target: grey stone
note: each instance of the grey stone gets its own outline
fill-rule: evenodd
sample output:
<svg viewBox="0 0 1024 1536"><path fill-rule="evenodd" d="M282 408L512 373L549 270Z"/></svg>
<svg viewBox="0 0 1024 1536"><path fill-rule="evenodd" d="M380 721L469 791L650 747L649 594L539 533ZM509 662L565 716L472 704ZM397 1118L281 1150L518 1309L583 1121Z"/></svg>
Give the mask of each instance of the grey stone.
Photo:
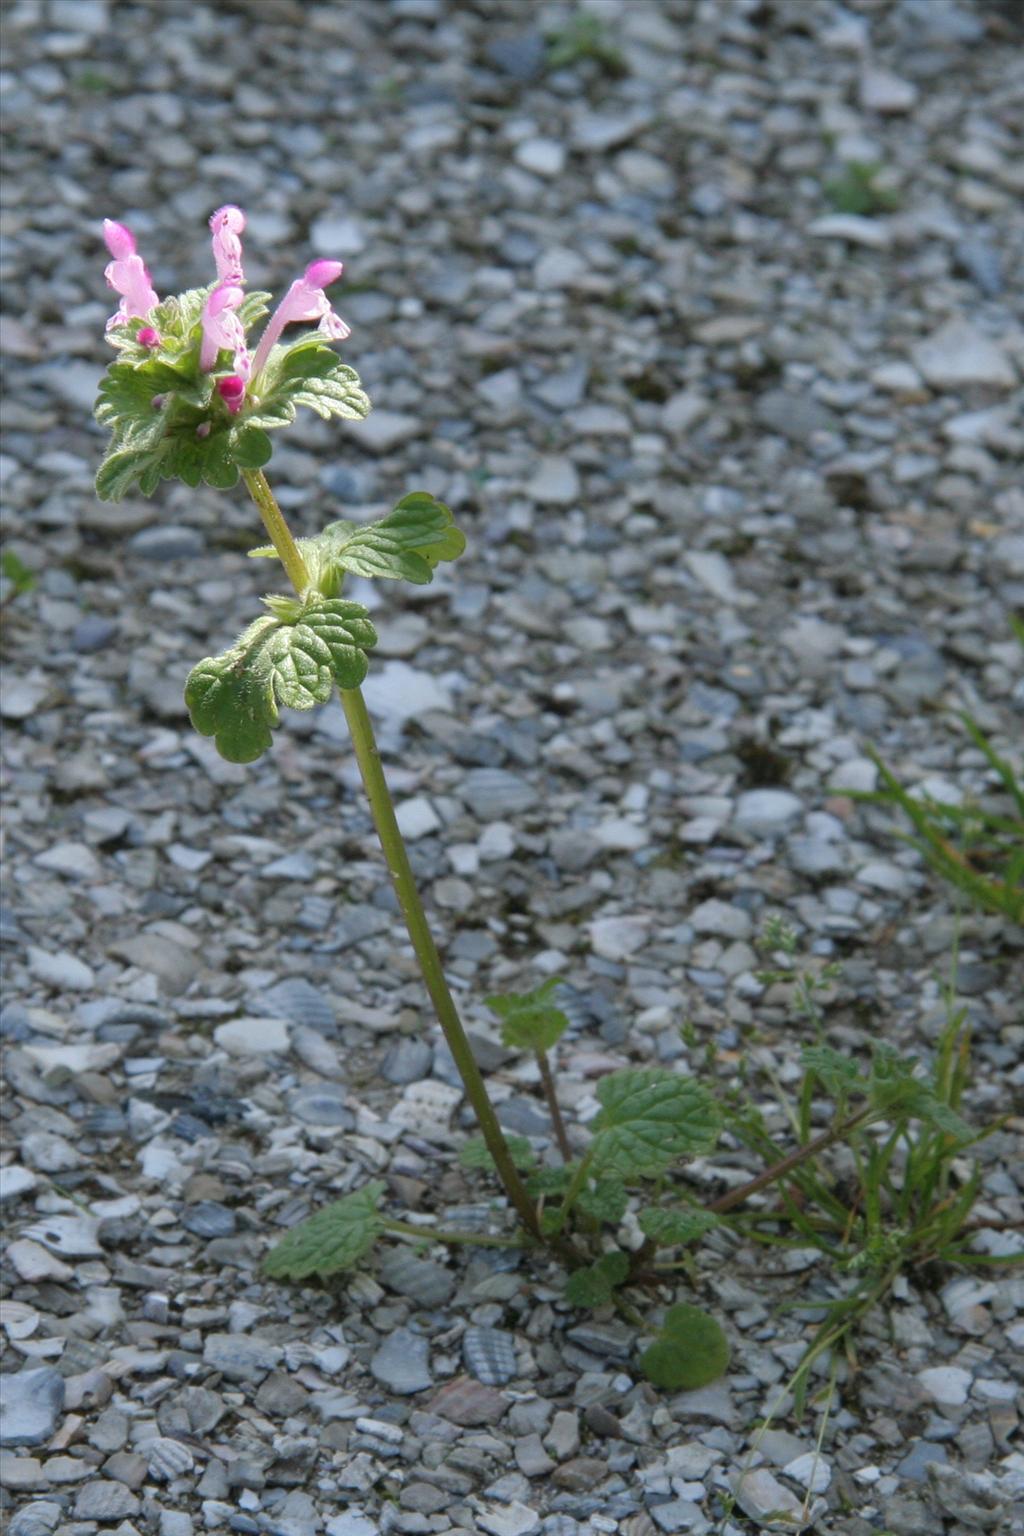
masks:
<svg viewBox="0 0 1024 1536"><path fill-rule="evenodd" d="M484 821L494 821L521 814L532 809L537 803L538 795L533 786L520 777L504 769L492 768L471 769L460 784L460 793L477 819Z"/></svg>
<svg viewBox="0 0 1024 1536"><path fill-rule="evenodd" d="M389 1390L401 1396L414 1394L428 1389L434 1382L429 1366L429 1343L425 1337L403 1327L395 1330L380 1346L370 1360L370 1370L375 1379Z"/></svg>
<svg viewBox="0 0 1024 1536"><path fill-rule="evenodd" d="M429 1075L434 1053L429 1042L407 1035L390 1046L380 1068L381 1076L388 1082L398 1086L421 1080Z"/></svg>
<svg viewBox="0 0 1024 1536"><path fill-rule="evenodd" d="M179 559L197 559L205 553L205 542L201 534L192 528L164 523L143 529L132 535L128 542L128 551L138 557L153 561L171 561Z"/></svg>
<svg viewBox="0 0 1024 1536"><path fill-rule="evenodd" d="M211 1333L206 1336L203 1346L203 1360L230 1381L258 1382L278 1365L283 1353L282 1347L245 1334Z"/></svg>
<svg viewBox="0 0 1024 1536"><path fill-rule="evenodd" d="M236 1217L232 1210L216 1201L202 1200L184 1208L181 1218L181 1223L187 1230L195 1235L208 1239L229 1236L236 1230Z"/></svg>
<svg viewBox="0 0 1024 1536"><path fill-rule="evenodd" d="M819 434L835 432L838 423L832 412L808 395L793 395L781 390L771 390L759 396L755 408L755 415L761 425L795 443L806 446Z"/></svg>
<svg viewBox="0 0 1024 1536"><path fill-rule="evenodd" d="M964 319L954 319L912 349L912 361L929 385L938 390L956 391L976 385L1001 390L1013 388L1018 383L1016 372L999 343L980 332Z"/></svg>
<svg viewBox="0 0 1024 1536"><path fill-rule="evenodd" d="M16 1372L7 1371L0 1379L0 1446L6 1447L43 1445L53 1437L64 1405L65 1385L63 1376L51 1366L42 1367Z"/></svg>
<svg viewBox="0 0 1024 1536"><path fill-rule="evenodd" d="M444 1306L450 1299L456 1286L456 1276L451 1270L432 1260L418 1257L404 1247L389 1249L381 1260L378 1271L381 1282L391 1290L410 1299L420 1306L430 1308Z"/></svg>
<svg viewBox="0 0 1024 1536"><path fill-rule="evenodd" d="M512 1335L502 1330L475 1326L467 1329L463 1337L463 1354L467 1370L473 1377L487 1385L502 1386L512 1379L516 1373L515 1341Z"/></svg>
<svg viewBox="0 0 1024 1536"><path fill-rule="evenodd" d="M744 792L737 801L733 819L736 828L754 837L771 838L788 831L804 813L804 804L793 792L777 789L758 789Z"/></svg>
<svg viewBox="0 0 1024 1536"><path fill-rule="evenodd" d="M105 1523L130 1519L140 1512L140 1501L130 1489L122 1483L101 1478L94 1478L84 1484L79 1490L75 1501L73 1513L76 1520L91 1520Z"/></svg>

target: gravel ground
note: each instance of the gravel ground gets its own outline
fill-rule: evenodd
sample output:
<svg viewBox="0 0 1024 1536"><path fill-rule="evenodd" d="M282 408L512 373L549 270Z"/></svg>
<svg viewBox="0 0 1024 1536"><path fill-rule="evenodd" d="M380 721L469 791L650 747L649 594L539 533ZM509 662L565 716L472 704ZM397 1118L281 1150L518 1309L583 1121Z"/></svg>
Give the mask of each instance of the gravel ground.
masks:
<svg viewBox="0 0 1024 1536"><path fill-rule="evenodd" d="M612 23L625 68L544 68L544 33L565 25L568 7L511 0L16 1L5 5L7 173L2 255L9 390L2 467L10 549L41 578L4 606L6 1075L3 1495L13 1536L231 1532L288 1536L477 1531L495 1536L754 1532L773 1508L806 1506L813 1530L852 1536L1024 1531L1015 1369L1024 1340L1024 1280L1006 1271L908 1278L843 1363L817 1463L818 1414L796 1420L782 1388L815 1324L790 1303L831 1293L814 1255L709 1245L688 1288L723 1319L735 1351L728 1378L695 1394L660 1394L638 1379L632 1329L564 1307L556 1271L487 1255L392 1248L336 1292L283 1289L259 1278L268 1239L315 1206L380 1174L399 1208L456 1223L490 1220L486 1193L455 1161L469 1118L430 1019L361 798L339 708L289 718L270 756L249 769L224 764L189 728L181 696L186 671L249 621L265 575L244 558L258 527L242 496L165 487L153 503L98 504L90 487L103 440L90 419L107 313L99 219L132 224L161 293L206 280L209 211L228 200L247 207L249 282L280 289L316 253L346 260L337 306L354 330L344 349L378 405L368 422L338 431L306 419L276 453L271 476L299 532L341 515L374 516L415 486L448 501L470 538L468 555L425 590L360 590L383 636L367 691L442 950L509 1128L549 1141L534 1074L501 1049L483 995L564 975L574 1021L558 1063L573 1130L595 1112L595 1079L625 1062L687 1063L686 1019L728 1083L744 1052L792 1082L800 1035L784 990L759 983L753 942L766 915L785 914L816 964L843 962L830 1013L834 1041L857 1050L878 1035L928 1056L940 1025L956 920L951 902L876 813L842 793L872 784L871 741L906 779L946 796L986 789L985 767L953 716L967 706L1007 754L1019 746L1024 687L1006 617L1024 605L1021 5L962 0L590 0ZM982 1220L1020 1222L1021 939L991 919L963 920L957 992L973 1023L978 1074L966 1112L1012 1118L983 1148ZM842 214L824 190L848 162L878 163L885 211ZM729 1144L692 1174L708 1190L741 1177L746 1159ZM718 1497L753 1468L731 1517ZM775 1404L774 1428L754 1446L755 1423ZM993 1226L980 1246L1024 1246Z"/></svg>

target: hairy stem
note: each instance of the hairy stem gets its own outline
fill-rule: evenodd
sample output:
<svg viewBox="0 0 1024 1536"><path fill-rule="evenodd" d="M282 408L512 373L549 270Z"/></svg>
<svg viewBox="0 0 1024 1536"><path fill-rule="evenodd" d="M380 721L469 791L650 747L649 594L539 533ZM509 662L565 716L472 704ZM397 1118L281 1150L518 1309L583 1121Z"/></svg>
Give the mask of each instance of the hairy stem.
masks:
<svg viewBox="0 0 1024 1536"><path fill-rule="evenodd" d="M398 825L369 716L359 688L339 691L378 836L405 922L434 1009L503 1186L527 1232L538 1241L541 1237L537 1214L516 1169L446 981L437 949L432 937ZM243 471L243 477L262 518L268 534L294 587L301 594L310 582L304 560L264 474L258 471Z"/></svg>
<svg viewBox="0 0 1024 1536"><path fill-rule="evenodd" d="M535 1052L546 1102L551 1116L555 1137L563 1160L566 1164L572 1160L572 1154L565 1126L557 1096L556 1089L547 1052L541 1048Z"/></svg>
<svg viewBox="0 0 1024 1536"><path fill-rule="evenodd" d="M359 689L339 690L378 835L412 944L434 1009L502 1183L527 1231L537 1238L540 1234L535 1209L517 1172L446 981L436 946L432 937L398 825L363 695Z"/></svg>

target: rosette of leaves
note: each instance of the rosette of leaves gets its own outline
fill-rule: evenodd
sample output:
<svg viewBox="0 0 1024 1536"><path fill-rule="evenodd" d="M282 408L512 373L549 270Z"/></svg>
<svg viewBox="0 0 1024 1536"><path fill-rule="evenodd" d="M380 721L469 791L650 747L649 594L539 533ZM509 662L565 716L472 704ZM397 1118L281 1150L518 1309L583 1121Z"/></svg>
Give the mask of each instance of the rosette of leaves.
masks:
<svg viewBox="0 0 1024 1536"><path fill-rule="evenodd" d="M231 371L230 366L208 372L201 371L202 310L210 288L191 290L162 302L145 321L134 319L107 334L118 353L101 382L94 415L112 435L95 480L98 497L116 502L136 488L145 496L153 493L162 479L179 478L192 488L203 482L221 489L235 485L242 470L256 470L268 462L273 449L268 432L292 421L300 404L327 418L364 419L371 406L357 375L319 336L305 332L275 346L237 413L232 413L217 391L217 380ZM246 333L267 314L268 293L253 291L246 296L236 313ZM147 347L136 339L141 328L159 333L159 344Z"/></svg>

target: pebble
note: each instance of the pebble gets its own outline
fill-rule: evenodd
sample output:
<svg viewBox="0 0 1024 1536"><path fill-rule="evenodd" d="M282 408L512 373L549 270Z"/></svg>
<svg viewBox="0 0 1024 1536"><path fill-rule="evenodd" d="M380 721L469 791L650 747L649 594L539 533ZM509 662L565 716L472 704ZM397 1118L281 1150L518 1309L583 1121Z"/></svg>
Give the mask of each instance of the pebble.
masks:
<svg viewBox="0 0 1024 1536"><path fill-rule="evenodd" d="M966 1401L971 1387L972 1373L956 1366L940 1366L926 1369L917 1373L917 1378L924 1392L936 1402L949 1406L962 1406Z"/></svg>
<svg viewBox="0 0 1024 1536"><path fill-rule="evenodd" d="M928 385L939 391L958 391L975 386L986 386L993 389L1003 390L1014 388L1018 381L1016 373L1000 344L979 331L967 321L953 319L912 349L912 362Z"/></svg>
<svg viewBox="0 0 1024 1536"><path fill-rule="evenodd" d="M467 1371L477 1380L489 1386L501 1386L512 1380L516 1373L515 1343L513 1336L502 1330L491 1328L469 1327L463 1338L463 1355Z"/></svg>
<svg viewBox="0 0 1024 1536"><path fill-rule="evenodd" d="M535 502L547 506L567 507L575 504L580 498L580 486L578 474L572 462L565 458L547 456L540 459L528 485L528 493Z"/></svg>
<svg viewBox="0 0 1024 1536"><path fill-rule="evenodd" d="M429 1343L427 1338L406 1328L397 1328L379 1347L370 1360L370 1370L376 1380L393 1392L402 1396L415 1394L428 1389L433 1383L429 1362Z"/></svg>
<svg viewBox="0 0 1024 1536"><path fill-rule="evenodd" d="M276 1367L284 1352L280 1346L245 1334L215 1333L207 1334L203 1344L203 1358L206 1363L219 1372L229 1381L258 1382Z"/></svg>
<svg viewBox="0 0 1024 1536"><path fill-rule="evenodd" d="M282 1019L269 1016L244 1016L217 1026L214 1032L214 1041L233 1056L243 1056L287 1053L289 1046L289 1035L286 1023Z"/></svg>
<svg viewBox="0 0 1024 1536"><path fill-rule="evenodd" d="M757 789L742 793L737 800L733 821L737 829L753 837L773 838L789 830L797 820L803 816L805 808L799 797L789 791L774 789Z"/></svg>
<svg viewBox="0 0 1024 1536"><path fill-rule="evenodd" d="M132 1491L122 1483L102 1478L94 1478L83 1484L76 1497L73 1512L75 1520L88 1520L106 1523L131 1519L140 1512L140 1501Z"/></svg>
<svg viewBox="0 0 1024 1536"><path fill-rule="evenodd" d="M0 1379L0 1447L45 1445L54 1434L64 1405L65 1385L63 1376L54 1368L44 1367L13 1372L9 1369Z"/></svg>

